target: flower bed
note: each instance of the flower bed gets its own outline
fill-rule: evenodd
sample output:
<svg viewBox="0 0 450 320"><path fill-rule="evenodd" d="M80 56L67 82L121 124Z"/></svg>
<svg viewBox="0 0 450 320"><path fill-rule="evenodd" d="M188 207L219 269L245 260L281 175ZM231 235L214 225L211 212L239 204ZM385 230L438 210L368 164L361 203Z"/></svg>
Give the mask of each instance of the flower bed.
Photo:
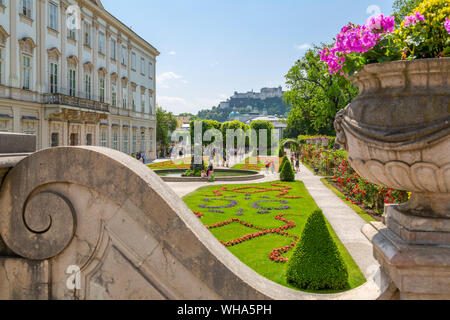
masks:
<svg viewBox="0 0 450 320"><path fill-rule="evenodd" d="M163 162L146 165L151 169L156 170L177 169L188 169L190 168L190 164L185 164L184 162L176 163L172 162L174 161L167 161Z"/></svg>
<svg viewBox="0 0 450 320"><path fill-rule="evenodd" d="M330 152L324 152L324 149L313 146L303 145L301 148L301 161L319 172L332 177L331 181L335 182L339 190L346 196L346 200L361 207L364 205L372 209L379 214L383 213L385 204L389 204L402 203L408 201L408 193L405 191L400 191L376 185L371 183L355 172L346 158L346 153L342 151Z"/></svg>
<svg viewBox="0 0 450 320"><path fill-rule="evenodd" d="M292 252L300 237L303 226L309 216L317 207L314 201L310 196L302 182L297 181L289 183L279 182L245 185L206 186L185 197L184 200L194 213L221 243L246 264L262 275L276 282L295 289L285 281L285 263L290 259ZM358 268L335 234L334 238L347 257L348 262L356 272L352 287L362 284L365 280ZM263 209L265 214L259 214ZM216 210L223 212L217 214ZM215 208L220 206L220 210Z"/></svg>

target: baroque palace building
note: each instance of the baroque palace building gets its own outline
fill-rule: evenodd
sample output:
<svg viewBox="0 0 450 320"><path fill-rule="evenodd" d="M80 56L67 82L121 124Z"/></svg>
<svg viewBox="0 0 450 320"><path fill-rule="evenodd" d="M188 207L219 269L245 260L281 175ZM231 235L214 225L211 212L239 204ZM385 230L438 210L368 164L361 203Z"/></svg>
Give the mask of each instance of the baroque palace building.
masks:
<svg viewBox="0 0 450 320"><path fill-rule="evenodd" d="M37 149L60 146L94 145L112 148L128 154L144 151L149 159L156 158L155 66L159 51L106 11L99 0L0 0L0 131L35 134L37 138Z"/></svg>

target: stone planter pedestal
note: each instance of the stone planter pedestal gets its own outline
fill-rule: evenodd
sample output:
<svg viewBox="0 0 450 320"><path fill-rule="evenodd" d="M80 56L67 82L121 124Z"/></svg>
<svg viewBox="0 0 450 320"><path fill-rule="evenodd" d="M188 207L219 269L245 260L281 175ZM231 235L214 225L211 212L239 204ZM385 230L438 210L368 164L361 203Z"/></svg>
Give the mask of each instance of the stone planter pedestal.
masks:
<svg viewBox="0 0 450 320"><path fill-rule="evenodd" d="M390 62L392 63L367 65L351 80L360 90L360 95L345 109L338 113L335 124L337 135L337 141L348 153L349 160L353 168L361 175L373 183L394 189L412 191L412 198L406 204L386 206L384 218L385 224L373 223L362 230L373 243L375 257L398 289L400 299L450 299L450 58Z"/></svg>

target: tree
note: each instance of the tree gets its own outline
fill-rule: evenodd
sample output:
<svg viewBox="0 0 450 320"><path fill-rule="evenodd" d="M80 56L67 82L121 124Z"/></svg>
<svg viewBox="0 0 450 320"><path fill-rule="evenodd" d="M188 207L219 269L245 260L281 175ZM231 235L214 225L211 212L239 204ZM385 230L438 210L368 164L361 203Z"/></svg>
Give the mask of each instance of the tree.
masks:
<svg viewBox="0 0 450 320"><path fill-rule="evenodd" d="M287 156L285 155L284 155L281 162L279 169L279 172L280 174L284 166L288 161L289 163L289 160Z"/></svg>
<svg viewBox="0 0 450 320"><path fill-rule="evenodd" d="M171 138L168 133L176 130L178 123L176 117L170 112L165 111L159 106L156 113L157 123L157 132L156 134L157 138L157 142L159 146L159 150L162 151L167 149L171 142Z"/></svg>
<svg viewBox="0 0 450 320"><path fill-rule="evenodd" d="M284 98L286 102L292 106L288 119L288 127L286 131L285 137L290 138L295 138L300 134L304 134L315 135L319 134L326 135L335 135L334 125L334 120L337 112L344 108L358 93L358 89L342 76L337 74L330 74L326 65L320 59L318 52L320 48L316 46L314 48L307 51L304 57L296 62L286 76L286 83L289 89L285 94Z"/></svg>
<svg viewBox="0 0 450 320"><path fill-rule="evenodd" d="M229 121L231 122L226 122L222 124L221 129L223 137L223 141L225 145L226 145L227 141L227 130L231 130L235 131L241 129L243 134L245 135L245 133L249 128L249 126L239 121ZM234 144L233 148L237 148L238 146L239 141L238 140L238 136L236 135L234 139ZM245 137L244 144L247 145L246 142L248 142L248 137ZM225 146L228 147L230 147L229 146Z"/></svg>
<svg viewBox="0 0 450 320"><path fill-rule="evenodd" d="M280 175L280 180L284 182L290 182L295 181L295 173L289 160L288 162L285 162L281 170Z"/></svg>
<svg viewBox="0 0 450 320"><path fill-rule="evenodd" d="M272 139L272 133L274 130L274 126L270 121L260 120L255 120L257 121L252 121L250 127L251 129L256 131L257 141L257 147L260 148L260 140L262 137L262 135L260 135L260 130L267 130L267 155L271 155ZM278 153L278 147L275 152Z"/></svg>
<svg viewBox="0 0 450 320"><path fill-rule="evenodd" d="M423 0L394 0L393 7L394 15L396 19L396 24L400 24L406 16L412 13L413 11Z"/></svg>
<svg viewBox="0 0 450 320"><path fill-rule="evenodd" d="M215 142L215 138L210 141L206 141L203 139L206 131L210 130L211 129L216 129L220 131L221 129L222 124L220 122L213 120L193 120L191 121L190 122L190 127L191 145L194 146L195 144L195 123L197 122L201 122L202 124L202 136L198 138L200 138L203 146L207 146Z"/></svg>
<svg viewBox="0 0 450 320"><path fill-rule="evenodd" d="M307 221L300 240L297 246L295 247L294 252L288 263L286 276L287 282L292 284L301 289L314 290L320 290L324 289L339 290L344 289L348 284L348 271L345 263L329 231L324 217L322 211L318 210L311 214Z"/></svg>

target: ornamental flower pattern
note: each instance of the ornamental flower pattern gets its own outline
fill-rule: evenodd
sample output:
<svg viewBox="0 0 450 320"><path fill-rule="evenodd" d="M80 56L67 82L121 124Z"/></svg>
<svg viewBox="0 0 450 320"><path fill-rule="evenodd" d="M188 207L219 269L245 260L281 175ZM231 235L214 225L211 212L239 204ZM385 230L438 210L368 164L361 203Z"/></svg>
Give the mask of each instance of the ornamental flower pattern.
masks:
<svg viewBox="0 0 450 320"><path fill-rule="evenodd" d="M210 198L204 198L203 200L204 202L217 201L229 201L229 203L228 205L218 206L211 206L203 205L198 205L199 208L212 209L221 209L230 208L235 206L238 204L237 202L233 200L229 200L217 198L213 198L209 199Z"/></svg>
<svg viewBox="0 0 450 320"><path fill-rule="evenodd" d="M212 213L224 213L220 208L225 209L235 207L239 202L229 199L237 197L234 195L224 195L225 192L240 193L246 195L246 199L250 199L250 195L253 194L268 192L278 192L274 197L281 198L274 200L267 196L261 196L264 200L258 201L252 204L252 208L259 209L256 214L269 214L271 210L285 210L289 209L288 203L285 199L300 199L300 196L289 196L289 191L293 188L282 184L272 183L272 188L268 188L251 186L246 186L230 189L226 186L213 191L214 196L204 195L203 202L220 201L229 201L228 205L213 207L205 204L197 205L201 208L207 209ZM234 240L220 242L226 247L231 247L270 234L277 234L286 237L291 238L292 242L287 246L280 248L274 248L270 253L268 257L271 261L278 263L286 263L289 259L282 256L295 247L300 237L288 233L287 231L296 227L296 223L285 218L287 216L302 216L299 214L279 214L273 218L286 224L280 227L268 228L260 227L237 218L230 219L206 226L209 230L224 227L233 223L237 223L257 231ZM278 202L286 205L281 207L267 208L258 205L261 203L268 203L270 202ZM204 217L203 213L194 210L194 214L200 219ZM243 216L244 208L239 208L236 214L238 216Z"/></svg>
<svg viewBox="0 0 450 320"><path fill-rule="evenodd" d="M262 209L267 211L274 210L285 210L290 209L290 207L286 205L287 206L277 207L264 207L259 205L260 203L275 202L286 204L289 202L285 200L264 200L262 201L258 201L252 204L252 207L256 209Z"/></svg>

